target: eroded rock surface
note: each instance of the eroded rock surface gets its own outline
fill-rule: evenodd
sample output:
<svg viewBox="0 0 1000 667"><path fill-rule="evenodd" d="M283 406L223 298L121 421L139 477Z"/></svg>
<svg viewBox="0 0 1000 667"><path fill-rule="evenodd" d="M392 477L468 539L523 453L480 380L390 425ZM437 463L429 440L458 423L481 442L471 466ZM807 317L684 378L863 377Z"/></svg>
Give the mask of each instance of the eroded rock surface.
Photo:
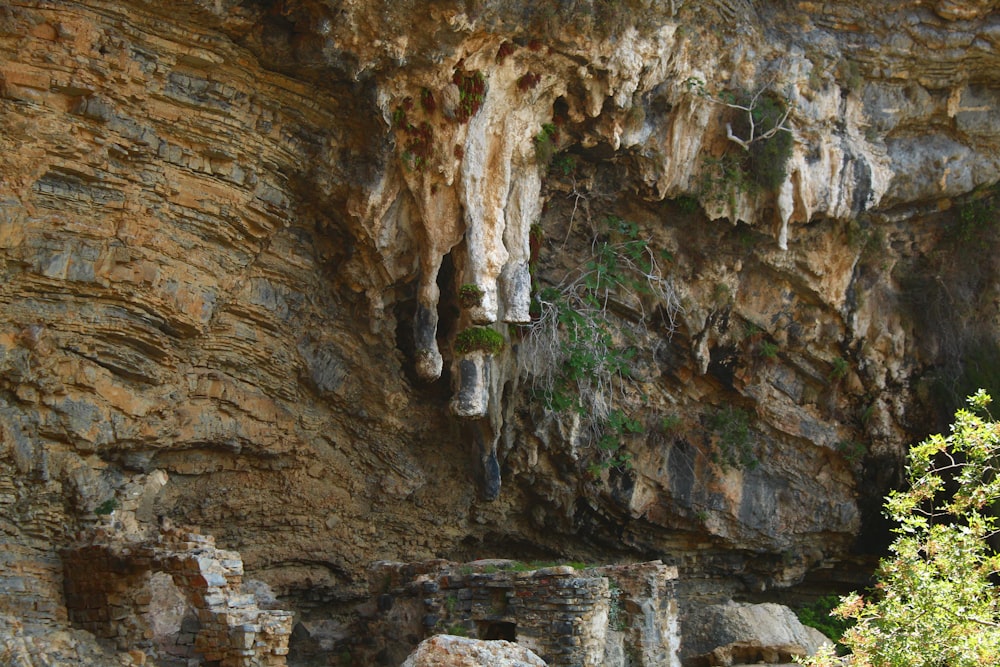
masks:
<svg viewBox="0 0 1000 667"><path fill-rule="evenodd" d="M822 646L831 642L814 628L802 625L791 609L774 603L752 604L730 602L722 605L709 605L689 615L686 619L685 651L690 657L686 664L695 665L728 666L733 664L788 663L794 658L812 655Z"/></svg>
<svg viewBox="0 0 1000 667"><path fill-rule="evenodd" d="M351 617L371 561L493 557L663 558L694 588L735 595L790 585L823 571L850 578L850 554L875 552L886 538L878 506L897 479L905 445L945 423L953 399L1000 375L1000 269L994 248L1000 167L1000 26L995 1L894 2L875 14L868 3L710 1L537 3L492 0L430 3L305 0L13 1L0 6L0 584L0 611L29 627L67 625L59 549L114 511L135 530L164 518L201 525L300 614L304 629ZM545 364L524 355L540 299L637 238L648 244L670 304L617 282L597 301L609 346L628 355L628 373L595 393L600 414L556 408L540 377ZM464 401L456 336L476 325L493 329L503 344L475 352L477 380ZM764 101L778 111L787 150L774 159L753 113Z"/></svg>
<svg viewBox="0 0 1000 667"><path fill-rule="evenodd" d="M543 667L547 664L528 649L503 640L486 641L447 635L437 635L424 641L404 663L403 667Z"/></svg>

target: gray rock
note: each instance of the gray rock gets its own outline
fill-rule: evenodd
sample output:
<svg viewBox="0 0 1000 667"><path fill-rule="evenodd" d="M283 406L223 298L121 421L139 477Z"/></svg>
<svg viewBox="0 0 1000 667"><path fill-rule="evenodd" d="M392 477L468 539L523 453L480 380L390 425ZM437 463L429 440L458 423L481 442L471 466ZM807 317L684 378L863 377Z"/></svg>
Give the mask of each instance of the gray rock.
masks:
<svg viewBox="0 0 1000 667"><path fill-rule="evenodd" d="M755 604L730 602L706 606L689 613L682 621L683 653L687 659L698 659L703 664L729 667L734 664L763 662L773 664L790 661L795 656L811 655L830 640L814 629L802 625L792 610L782 605L771 603Z"/></svg>
<svg viewBox="0 0 1000 667"><path fill-rule="evenodd" d="M529 649L504 640L495 640L487 641L449 635L437 635L422 642L400 667L545 667L546 663Z"/></svg>

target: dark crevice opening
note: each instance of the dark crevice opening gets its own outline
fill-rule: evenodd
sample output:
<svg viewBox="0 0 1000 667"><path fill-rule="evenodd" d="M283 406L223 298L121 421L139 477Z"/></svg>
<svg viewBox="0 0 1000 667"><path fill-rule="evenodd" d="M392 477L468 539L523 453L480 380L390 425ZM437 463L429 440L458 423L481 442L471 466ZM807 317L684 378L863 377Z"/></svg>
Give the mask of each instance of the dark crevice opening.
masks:
<svg viewBox="0 0 1000 667"><path fill-rule="evenodd" d="M516 642L516 623L512 622L496 621L477 621L477 633L479 638L485 640L505 640L511 642Z"/></svg>

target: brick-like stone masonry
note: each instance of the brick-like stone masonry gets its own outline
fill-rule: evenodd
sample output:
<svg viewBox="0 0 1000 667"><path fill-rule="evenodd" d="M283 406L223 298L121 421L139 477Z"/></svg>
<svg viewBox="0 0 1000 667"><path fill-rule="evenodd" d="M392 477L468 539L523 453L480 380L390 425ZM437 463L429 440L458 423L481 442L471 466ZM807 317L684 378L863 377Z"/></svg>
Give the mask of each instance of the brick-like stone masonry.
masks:
<svg viewBox="0 0 1000 667"><path fill-rule="evenodd" d="M578 570L565 565L523 571L523 566L511 561L479 561L464 565L439 560L410 564L378 562L369 569L369 585L381 618L373 627L398 638L412 633L414 624L406 621L419 618L421 639L439 633L458 634L481 639L508 639L531 649L553 667L594 667L616 664L671 666L678 665L677 607L674 588L676 569L656 562Z"/></svg>
<svg viewBox="0 0 1000 667"><path fill-rule="evenodd" d="M157 539L142 541L129 541L100 531L86 543L63 551L65 598L70 621L119 650L141 650L155 656L154 636L148 621L151 598L149 582L153 572L164 572L170 575L175 585L197 612L198 628L183 629L175 642L191 654L226 667L277 667L285 665L293 619L292 612L259 609L254 596L242 593L243 564L239 553L216 548L212 537L185 530L171 529L160 533Z"/></svg>

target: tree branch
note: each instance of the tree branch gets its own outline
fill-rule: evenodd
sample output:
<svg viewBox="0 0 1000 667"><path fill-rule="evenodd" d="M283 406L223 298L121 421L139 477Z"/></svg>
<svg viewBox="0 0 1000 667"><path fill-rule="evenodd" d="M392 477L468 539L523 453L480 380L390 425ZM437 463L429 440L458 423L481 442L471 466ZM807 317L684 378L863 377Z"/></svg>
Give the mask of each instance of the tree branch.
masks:
<svg viewBox="0 0 1000 667"><path fill-rule="evenodd" d="M761 95L766 91L768 86L773 83L773 79L755 92L747 106L727 101L706 91L704 82L692 76L686 83L689 89L693 91L699 96L726 107L745 112L749 126L749 137L745 139L735 134L730 123L726 124L727 138L737 144L745 151L749 151L752 144L756 142L769 139L780 131L793 132L792 128L786 124L792 110L791 106L786 105L784 113L780 120L770 129L757 135L757 125L753 113L758 104Z"/></svg>

